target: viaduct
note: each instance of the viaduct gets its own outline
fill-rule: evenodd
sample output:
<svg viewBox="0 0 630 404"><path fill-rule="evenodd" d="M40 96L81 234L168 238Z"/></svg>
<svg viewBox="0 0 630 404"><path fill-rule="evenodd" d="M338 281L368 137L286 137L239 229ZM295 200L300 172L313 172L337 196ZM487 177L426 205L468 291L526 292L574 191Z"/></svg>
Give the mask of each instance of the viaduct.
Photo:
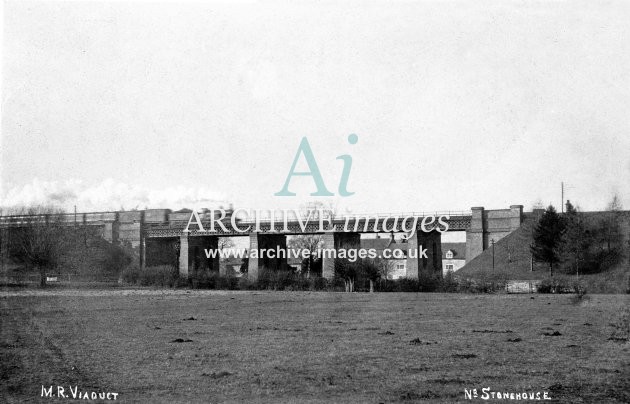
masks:
<svg viewBox="0 0 630 404"><path fill-rule="evenodd" d="M286 235L322 233L324 248L359 248L361 233L369 233L380 227L386 219L377 215L371 216L372 220L366 219L366 215L354 215L349 218L333 218L331 231L320 233L318 221L308 223L304 228L298 221L288 222L286 226L276 223L276 231L272 231L270 222L261 221L257 231L238 232L230 226L230 218L224 219L226 229L217 226L213 232L207 231L213 218L202 212L199 216L206 231L200 231L193 220L188 232L184 232L191 217L191 210L174 212L168 209L150 209L135 211L101 212L63 214L63 221L69 225L78 224L97 228L104 239L112 243L123 243L131 246L137 254L138 264L143 267L167 264L178 266L180 275L187 277L198 271L219 271L219 257L207 259L203 249L218 249L218 237L249 237L249 249L264 249L286 248ZM491 240L497 241L520 227L523 220L523 205L512 205L509 209L487 210L482 207L474 207L468 212L430 214L434 216L447 215L448 231L466 231L466 259L470 260L483 252L490 244ZM434 229L425 233L420 228L420 223L425 214L412 214L420 218L416 232L407 240L410 250L422 246L426 249L426 257L407 257L407 277L417 279L420 271L442 273L441 246L440 233ZM286 258L265 258L248 259L248 278L256 280L261 269L281 269L287 266ZM2 240L6 240L12 227L26 226L28 222L24 216L1 216L0 221L0 231L4 231ZM331 278L334 274L334 258L324 256L322 264L324 278ZM402 232L402 221L391 223L396 215L390 214L387 228L395 232ZM239 228L247 227L248 222L240 221ZM399 214L400 218L410 217L410 214ZM350 226L344 228L347 219Z"/></svg>

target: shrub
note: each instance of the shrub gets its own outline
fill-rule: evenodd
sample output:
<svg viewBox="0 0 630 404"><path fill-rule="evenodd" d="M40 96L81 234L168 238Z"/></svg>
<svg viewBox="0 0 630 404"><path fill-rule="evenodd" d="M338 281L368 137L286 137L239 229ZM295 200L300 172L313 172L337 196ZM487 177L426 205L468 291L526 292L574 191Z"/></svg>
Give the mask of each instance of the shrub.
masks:
<svg viewBox="0 0 630 404"><path fill-rule="evenodd" d="M578 304L584 301L590 300L590 298L587 294L587 290L585 286L581 283L579 282L575 282L573 286L574 292L575 290L575 294L576 295L572 296L571 300L573 304Z"/></svg>
<svg viewBox="0 0 630 404"><path fill-rule="evenodd" d="M310 283L309 286L309 290L314 291L319 291L328 289L329 285L329 283L325 278L318 276L314 277L309 278Z"/></svg>
<svg viewBox="0 0 630 404"><path fill-rule="evenodd" d="M441 280L439 291L449 293L454 293L459 291L459 284L453 273L449 271Z"/></svg>
<svg viewBox="0 0 630 404"><path fill-rule="evenodd" d="M140 277L140 269L138 265L137 264L133 264L128 266L123 270L122 274L122 278L125 283L132 284L137 284L138 280Z"/></svg>
<svg viewBox="0 0 630 404"><path fill-rule="evenodd" d="M122 246L114 244L107 244L101 261L102 268L105 273L114 274L118 274L129 266L133 259L132 252Z"/></svg>
<svg viewBox="0 0 630 404"><path fill-rule="evenodd" d="M420 281L413 279L401 278L394 280L388 280L384 279L376 283L376 291L383 292L420 292Z"/></svg>
<svg viewBox="0 0 630 404"><path fill-rule="evenodd" d="M175 286L178 276L177 269L171 266L166 265L147 267L140 271L140 277L139 281L141 286L154 286L171 287Z"/></svg>
<svg viewBox="0 0 630 404"><path fill-rule="evenodd" d="M244 276L240 278L238 278L237 286L238 284L238 289L243 290L252 290L256 289L255 284L248 279L248 277Z"/></svg>
<svg viewBox="0 0 630 404"><path fill-rule="evenodd" d="M228 276L220 276L217 278L216 287L217 289L228 290L238 290L239 288L239 283L240 279L236 277Z"/></svg>
<svg viewBox="0 0 630 404"><path fill-rule="evenodd" d="M122 278L124 282L131 284L143 286L153 286L172 287L177 285L178 277L177 269L171 266L163 265L161 266L147 267L143 269L139 268L136 264L133 264L124 269L122 274Z"/></svg>
<svg viewBox="0 0 630 404"><path fill-rule="evenodd" d="M554 277L542 280L537 289L537 293L555 293L559 294L568 293L575 293L582 296L586 294L586 288L584 284L563 278L559 277Z"/></svg>
<svg viewBox="0 0 630 404"><path fill-rule="evenodd" d="M235 290L239 289L239 278L232 276L225 276L216 272L202 271L200 270L192 276L189 282L192 288L199 289L208 289L231 290Z"/></svg>
<svg viewBox="0 0 630 404"><path fill-rule="evenodd" d="M198 271L192 275L189 279L189 283L192 288L197 289L216 289L216 277L214 273L210 273L202 271Z"/></svg>
<svg viewBox="0 0 630 404"><path fill-rule="evenodd" d="M258 289L275 290L285 290L289 287L296 283L297 279L296 275L290 271L276 271L264 269L259 273L259 277L257 283Z"/></svg>

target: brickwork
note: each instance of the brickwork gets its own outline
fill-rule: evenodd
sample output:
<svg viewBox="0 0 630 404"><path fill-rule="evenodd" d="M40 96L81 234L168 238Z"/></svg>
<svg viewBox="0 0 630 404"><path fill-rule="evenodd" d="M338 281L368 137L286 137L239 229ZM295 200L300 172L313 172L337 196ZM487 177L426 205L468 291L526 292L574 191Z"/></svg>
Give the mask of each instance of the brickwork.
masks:
<svg viewBox="0 0 630 404"><path fill-rule="evenodd" d="M409 250L407 261L407 278L412 279L418 279L420 273L433 274L442 274L441 234L435 230L431 232L416 232L413 236L408 238ZM426 248L426 259L420 252Z"/></svg>
<svg viewBox="0 0 630 404"><path fill-rule="evenodd" d="M188 278L189 274L189 238L187 234L180 235L179 267L179 275L184 278Z"/></svg>
<svg viewBox="0 0 630 404"><path fill-rule="evenodd" d="M328 249L333 248L338 251L341 249L356 249L360 248L360 233L342 233L337 232L333 233L325 233L323 236L323 248ZM324 255L322 262L322 276L327 279L333 279L336 258Z"/></svg>
<svg viewBox="0 0 630 404"><path fill-rule="evenodd" d="M132 246L137 265L148 266L175 263L182 275L189 276L192 268L211 271L220 270L219 259L209 260L205 258L204 248L216 248L218 235L210 236L192 233L180 237L183 227L190 217L190 211L184 210L173 212L168 209L149 209L144 211L102 212L80 214L80 222L99 229L104 240L110 243L117 243ZM497 242L520 227L523 219L523 205L513 205L508 209L486 210L482 207L471 208L471 215L452 216L449 220L450 230L466 230L466 260L470 261L481 253L491 245L491 240ZM441 271L441 244L438 236L428 236L419 229L410 242L430 247L427 252L430 258L423 260L407 260L407 277L417 278L420 270ZM360 244L360 234L338 231L322 234L324 248L358 248ZM251 249L286 248L286 234L249 233ZM257 279L261 268L278 270L287 268L286 258L250 258L248 266L250 279ZM334 276L335 258L323 257L322 274L326 279ZM180 244L179 260L174 259L171 253L177 240ZM13 218L9 217L4 221L0 220L0 225L11 226ZM77 215L68 215L69 226L76 220ZM305 232L317 232L317 226L310 225ZM300 234L302 230L296 230L295 225L289 234ZM208 219L202 214L202 220ZM373 231L368 228L365 232ZM245 234L235 233L240 236Z"/></svg>
<svg viewBox="0 0 630 404"><path fill-rule="evenodd" d="M523 205L511 205L510 209L490 210L486 211L483 207L472 207L471 227L466 231L466 258L468 262L479 255L490 246L493 239L495 243L519 228L523 221Z"/></svg>
<svg viewBox="0 0 630 404"><path fill-rule="evenodd" d="M280 271L287 270L288 266L286 257L269 258L266 254L263 258L253 258L250 256L248 264L248 278L251 280L257 280L261 270ZM267 250L271 249L274 250L278 249L286 251L287 246L286 241L286 236L282 234L272 234L252 233L250 236L250 253L254 248L259 251L263 249Z"/></svg>
<svg viewBox="0 0 630 404"><path fill-rule="evenodd" d="M146 239L145 266L148 267L162 265L170 265L176 267L179 265L178 258L179 238L157 238L155 239Z"/></svg>

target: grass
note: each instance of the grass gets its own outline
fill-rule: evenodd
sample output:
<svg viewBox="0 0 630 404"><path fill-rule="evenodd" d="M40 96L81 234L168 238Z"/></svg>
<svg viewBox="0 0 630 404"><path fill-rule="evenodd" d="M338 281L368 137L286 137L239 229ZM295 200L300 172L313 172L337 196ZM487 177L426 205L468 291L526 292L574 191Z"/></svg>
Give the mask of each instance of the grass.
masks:
<svg viewBox="0 0 630 404"><path fill-rule="evenodd" d="M117 392L121 402L425 402L446 403L464 401L464 389L489 387L494 391L548 391L554 402L630 402L630 345L619 329L627 325L625 309L630 302L628 295L595 295L578 302L566 295L480 295L396 293L247 292L128 289L95 291L89 290L13 291L0 294L0 362L1 372L0 395L6 402L53 402L57 399L40 399L41 385L79 386L79 390Z"/></svg>

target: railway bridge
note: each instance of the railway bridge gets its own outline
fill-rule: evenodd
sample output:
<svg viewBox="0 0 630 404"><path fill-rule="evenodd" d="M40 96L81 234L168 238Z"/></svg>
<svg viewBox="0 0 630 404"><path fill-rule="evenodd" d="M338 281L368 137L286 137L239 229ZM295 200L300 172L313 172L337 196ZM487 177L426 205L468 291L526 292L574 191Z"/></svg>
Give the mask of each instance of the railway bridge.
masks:
<svg viewBox="0 0 630 404"><path fill-rule="evenodd" d="M147 267L164 264L178 265L180 276L190 276L193 271L219 271L219 257L207 258L203 249L218 249L220 237L249 237L249 251L256 249L286 249L287 236L305 234L321 234L324 249L346 249L359 248L361 234L379 232L407 233L408 250L424 248L427 256L407 254L407 277L417 279L420 271L442 273L441 231L466 231L466 257L469 261L485 250L493 239L497 241L520 227L523 220L523 205L512 205L507 209L486 210L482 207L474 207L466 212L437 212L433 213L417 212L393 214L357 215L341 215L326 217L324 228L318 220L275 220L271 218L243 219L231 216L231 210L226 217L217 217L216 211L206 210L195 215L190 210L172 211L168 209L152 209L132 211L74 213L62 214L62 221L68 225L94 226L101 233L103 238L112 243L124 243L130 245L136 253L139 265ZM260 269L281 269L287 266L286 257L263 257L248 259L248 278L257 280ZM0 226L3 244L10 236L10 228L28 225L33 219L25 216L0 216ZM324 256L322 262L323 276L330 279L333 275L335 258Z"/></svg>

